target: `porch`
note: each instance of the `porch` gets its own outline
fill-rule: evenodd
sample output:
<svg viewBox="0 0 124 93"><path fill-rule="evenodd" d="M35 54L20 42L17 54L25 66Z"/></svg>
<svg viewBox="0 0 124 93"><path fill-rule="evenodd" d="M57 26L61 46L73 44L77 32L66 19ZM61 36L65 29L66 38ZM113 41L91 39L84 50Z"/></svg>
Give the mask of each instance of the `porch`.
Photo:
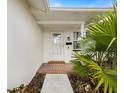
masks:
<svg viewBox="0 0 124 93"><path fill-rule="evenodd" d="M57 60L61 61L62 60L66 62L66 63L70 63L69 62L72 58L74 51L79 51L80 49L80 45L77 43L79 43L80 37L86 37L87 33L86 31L87 29L87 24L96 17L96 15L101 14L101 15L107 10L105 9L82 9L64 8L50 8L50 11L47 11L47 13L41 12L35 8L32 7L33 5L31 7L31 13L34 17L35 18L38 25L41 28L42 32L42 44L43 42L42 49L42 60L45 64L46 63L51 60Z"/></svg>
<svg viewBox="0 0 124 93"><path fill-rule="evenodd" d="M94 19L97 14L103 14L106 9L70 9L62 8L64 9L51 8L49 12L39 10L43 8L46 6L43 6L39 5L39 2L32 2L36 0L30 0L27 2L24 0L9 0L8 3L8 56L8 81L8 88L10 89L21 84L27 84L31 81L33 76L35 76L36 72L40 65L42 64L46 66L46 63L51 60L64 61L67 65L72 58L73 51L77 51L81 49L78 45L78 41L80 36L85 37L86 35L86 26L90 21L90 20ZM66 68L65 64L58 65L57 67L52 64L50 64L50 68L45 71L46 67L45 66L44 70L41 65L41 69L37 71L42 72L41 76L46 73L51 73L51 74L55 73L59 73L64 74L71 70L69 69L68 70L68 66ZM38 80L40 81L43 82L42 78ZM69 64L69 68L72 68L71 67ZM39 6L37 7L38 4Z"/></svg>

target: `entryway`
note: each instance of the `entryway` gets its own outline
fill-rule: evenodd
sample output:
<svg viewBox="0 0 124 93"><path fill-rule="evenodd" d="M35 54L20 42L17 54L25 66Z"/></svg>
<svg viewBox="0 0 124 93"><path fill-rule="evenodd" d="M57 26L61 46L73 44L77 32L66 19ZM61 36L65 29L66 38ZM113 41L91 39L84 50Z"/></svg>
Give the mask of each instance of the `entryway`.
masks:
<svg viewBox="0 0 124 93"><path fill-rule="evenodd" d="M78 43L79 38L81 34L80 29L80 25L78 24L51 24L49 25L45 25L45 30L43 32L43 36L42 41L43 39L43 62L46 63L50 60L55 60L59 61L63 60L67 63L69 63L69 62L72 58L74 51L80 51L80 47Z"/></svg>
<svg viewBox="0 0 124 93"><path fill-rule="evenodd" d="M50 41L51 45L50 46L51 49L49 50L51 50L50 55L50 60L63 60L63 52L64 48L63 39L63 32L62 31L60 32L51 32L51 36Z"/></svg>

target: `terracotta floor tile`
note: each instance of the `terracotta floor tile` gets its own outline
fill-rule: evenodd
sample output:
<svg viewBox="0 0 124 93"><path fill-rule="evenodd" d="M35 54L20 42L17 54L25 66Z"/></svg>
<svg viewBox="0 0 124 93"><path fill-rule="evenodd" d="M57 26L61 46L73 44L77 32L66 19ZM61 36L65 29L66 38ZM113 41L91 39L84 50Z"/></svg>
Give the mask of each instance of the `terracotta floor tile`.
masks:
<svg viewBox="0 0 124 93"><path fill-rule="evenodd" d="M44 73L42 74L47 73L45 74L50 73L55 74L53 73L58 74L63 74L64 73L65 74L71 72L72 72L72 64L66 63L62 64L61 62L60 64L52 61L52 64L47 63L43 63L38 70L37 73Z"/></svg>

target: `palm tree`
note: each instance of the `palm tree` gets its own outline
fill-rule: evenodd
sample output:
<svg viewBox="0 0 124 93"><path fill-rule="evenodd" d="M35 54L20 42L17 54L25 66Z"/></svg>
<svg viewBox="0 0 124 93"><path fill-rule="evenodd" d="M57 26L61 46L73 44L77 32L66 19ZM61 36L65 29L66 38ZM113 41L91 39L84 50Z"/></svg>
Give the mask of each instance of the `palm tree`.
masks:
<svg viewBox="0 0 124 93"><path fill-rule="evenodd" d="M96 86L96 87L94 90L95 93L100 87L104 85L104 93L116 93L117 87L117 75L116 71L117 57L117 18L116 9L116 5L114 5L112 9L108 11L105 15L99 16L98 16L96 20L92 22L88 25L89 36L85 38L82 38L81 42L82 50L80 53L75 53L75 59L71 61L74 65L74 71L75 71L79 74L84 77L92 76L92 80L95 82Z"/></svg>

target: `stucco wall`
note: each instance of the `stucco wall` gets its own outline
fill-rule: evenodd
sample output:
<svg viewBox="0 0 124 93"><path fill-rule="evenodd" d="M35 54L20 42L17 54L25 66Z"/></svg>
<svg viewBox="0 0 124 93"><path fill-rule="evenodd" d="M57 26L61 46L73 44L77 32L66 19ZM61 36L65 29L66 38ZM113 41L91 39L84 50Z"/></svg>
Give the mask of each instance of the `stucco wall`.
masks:
<svg viewBox="0 0 124 93"><path fill-rule="evenodd" d="M23 83L25 84L29 82L31 82L30 81L34 75L36 71L42 63L42 32L29 12L28 8L25 3L24 0L8 0L7 8L8 10L8 16L7 14L8 20L8 26L7 41L8 39L7 43L8 59L7 57L8 63L8 73L7 80L8 84L7 88L12 88L18 86Z"/></svg>
<svg viewBox="0 0 124 93"><path fill-rule="evenodd" d="M49 61L50 57L49 52L50 54L50 34L49 33L51 32L47 31L44 31L43 34L43 62L46 63Z"/></svg>

